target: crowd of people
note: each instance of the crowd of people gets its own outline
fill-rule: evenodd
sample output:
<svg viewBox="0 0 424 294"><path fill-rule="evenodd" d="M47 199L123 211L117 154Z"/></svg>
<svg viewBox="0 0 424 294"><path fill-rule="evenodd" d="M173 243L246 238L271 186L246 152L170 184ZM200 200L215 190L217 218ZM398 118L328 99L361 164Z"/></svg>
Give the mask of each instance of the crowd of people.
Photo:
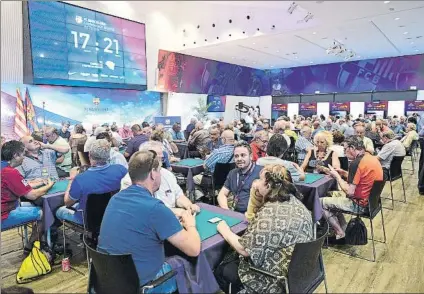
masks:
<svg viewBox="0 0 424 294"><path fill-rule="evenodd" d="M242 290L249 292L279 292L279 285L269 278L251 270L250 265L259 265L277 275L286 275L295 243L310 241L313 237L313 224L311 214L302 203L303 198L294 185L304 180L306 173L320 173L333 177L340 187L340 191L329 191L329 197L320 198L325 218L330 224L336 240L344 240L346 224L342 213L334 213L335 209L354 212L366 210L373 182L388 180L388 172L393 156L404 156L424 133L417 115L409 118L389 117L385 119L361 116L354 120L349 116L280 117L271 125L270 121L257 114L251 120L235 120L227 124L222 120L212 120L208 128L194 118L184 130L177 122L169 129L145 122L132 125L124 124L121 129L115 124L93 125L89 133L79 124L71 127L66 121L60 129L49 126L22 138L5 142L2 138L1 165L2 178L1 205L2 226L10 227L32 218L39 219L24 253L29 254L33 240L45 240L40 197L46 194L58 179L68 178L69 182L64 195L64 205L55 212L57 219L82 224L85 205L90 194L114 193L103 218L97 250L113 254L131 253L142 285L172 270L166 262L163 248L165 239L188 256L197 256L201 249L201 241L196 226L195 214L200 211L199 206L191 201L179 184L170 164L179 161L177 144L186 142L190 157L203 158L205 172L193 177L196 188L196 200L201 201L210 198L211 178L207 174L213 173L217 164L235 163L235 168L229 172L224 185L217 195L218 207L244 213L249 221L248 230L241 236L234 234L224 220L218 223L217 230L231 247L237 257L215 269L215 276L222 290L227 291L231 283L234 292ZM176 289L175 279L171 279L154 290L159 293L170 293ZM56 222L52 228L52 242L56 248L61 248L55 232L61 222ZM343 166L344 158L350 167ZM266 228L260 225L265 222L269 223ZM258 245L259 238L265 241Z"/></svg>

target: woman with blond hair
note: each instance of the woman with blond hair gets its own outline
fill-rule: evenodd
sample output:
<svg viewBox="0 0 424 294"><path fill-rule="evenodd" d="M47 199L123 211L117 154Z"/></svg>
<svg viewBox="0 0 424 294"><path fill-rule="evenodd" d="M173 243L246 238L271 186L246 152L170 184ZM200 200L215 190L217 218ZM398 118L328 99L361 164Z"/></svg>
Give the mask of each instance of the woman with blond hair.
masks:
<svg viewBox="0 0 424 294"><path fill-rule="evenodd" d="M218 231L235 251L234 254L229 254L214 272L220 288L227 293L231 283L233 294L242 290L247 293L282 293L283 291L281 283L264 275L251 270L251 266L270 272L278 276L287 276L288 268L295 244L307 242L313 239L313 221L310 213L298 198L302 198L293 183L290 174L282 165L268 165L261 171L260 178L255 182L254 189L255 200L250 204L253 216L249 222L247 230L242 237L234 234L224 220L217 225ZM264 222L268 225L263 226Z"/></svg>
<svg viewBox="0 0 424 294"><path fill-rule="evenodd" d="M340 168L340 164L338 156L331 148L333 144L333 136L331 132L327 131L321 131L315 135L314 140L314 146L310 149L306 155L304 160L301 166L302 169L308 172L320 173L324 173L328 168L329 163L336 169Z"/></svg>

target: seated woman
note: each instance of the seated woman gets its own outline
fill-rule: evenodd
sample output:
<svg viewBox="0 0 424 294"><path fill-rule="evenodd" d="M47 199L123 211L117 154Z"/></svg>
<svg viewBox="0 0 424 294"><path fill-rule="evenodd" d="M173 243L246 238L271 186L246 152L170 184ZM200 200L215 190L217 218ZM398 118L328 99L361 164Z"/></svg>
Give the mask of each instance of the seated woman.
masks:
<svg viewBox="0 0 424 294"><path fill-rule="evenodd" d="M230 282L232 286L232 292L236 293L242 289L248 293L282 293L281 284L266 276L250 270L251 266L280 275L287 276L288 268L295 243L307 242L313 238L313 224L311 214L297 198L301 196L293 184L290 175L282 165L268 165L261 171L260 178L255 184L255 204L252 208L254 216L242 238L233 233L225 221L221 221L217 227L218 231L236 252L231 261L222 263L215 271L215 277L222 290L228 293ZM259 224L268 223L265 227ZM265 240L259 244L257 240Z"/></svg>
<svg viewBox="0 0 424 294"><path fill-rule="evenodd" d="M418 133L416 131L416 125L412 123L408 123L407 125L406 132L407 132L405 137L402 138L401 141L406 149L408 150L411 146L413 141L415 141L419 139Z"/></svg>
<svg viewBox="0 0 424 294"><path fill-rule="evenodd" d="M331 148L333 144L333 136L330 132L326 131L321 131L314 136L314 144L315 146L310 149L306 155L304 160L301 166L302 169L308 172L320 173L324 173L328 168L329 163L336 169L340 168L340 164L338 156Z"/></svg>
<svg viewBox="0 0 424 294"><path fill-rule="evenodd" d="M334 131L333 134L333 146L331 146L331 150L332 150L336 153L338 157L345 157L344 150L344 148L342 144L344 142L345 138L343 134L339 131Z"/></svg>

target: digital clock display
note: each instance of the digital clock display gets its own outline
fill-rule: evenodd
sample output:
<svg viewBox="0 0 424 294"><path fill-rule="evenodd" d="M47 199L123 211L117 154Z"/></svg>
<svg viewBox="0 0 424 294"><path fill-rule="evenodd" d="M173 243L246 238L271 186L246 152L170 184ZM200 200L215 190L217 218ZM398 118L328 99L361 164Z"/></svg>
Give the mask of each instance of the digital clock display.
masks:
<svg viewBox="0 0 424 294"><path fill-rule="evenodd" d="M144 24L131 21L60 2L52 1L28 1L27 5L28 25L32 66L32 82L36 84L54 84L72 86L86 86L120 88L139 89L147 84L147 77L145 29Z"/></svg>

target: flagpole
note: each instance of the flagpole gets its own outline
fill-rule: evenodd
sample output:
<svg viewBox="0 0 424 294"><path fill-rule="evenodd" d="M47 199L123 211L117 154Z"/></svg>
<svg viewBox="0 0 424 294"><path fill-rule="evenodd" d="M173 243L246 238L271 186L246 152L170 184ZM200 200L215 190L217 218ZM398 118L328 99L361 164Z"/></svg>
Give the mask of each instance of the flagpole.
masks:
<svg viewBox="0 0 424 294"><path fill-rule="evenodd" d="M42 102L43 106L43 127L45 127L45 102L44 101Z"/></svg>

